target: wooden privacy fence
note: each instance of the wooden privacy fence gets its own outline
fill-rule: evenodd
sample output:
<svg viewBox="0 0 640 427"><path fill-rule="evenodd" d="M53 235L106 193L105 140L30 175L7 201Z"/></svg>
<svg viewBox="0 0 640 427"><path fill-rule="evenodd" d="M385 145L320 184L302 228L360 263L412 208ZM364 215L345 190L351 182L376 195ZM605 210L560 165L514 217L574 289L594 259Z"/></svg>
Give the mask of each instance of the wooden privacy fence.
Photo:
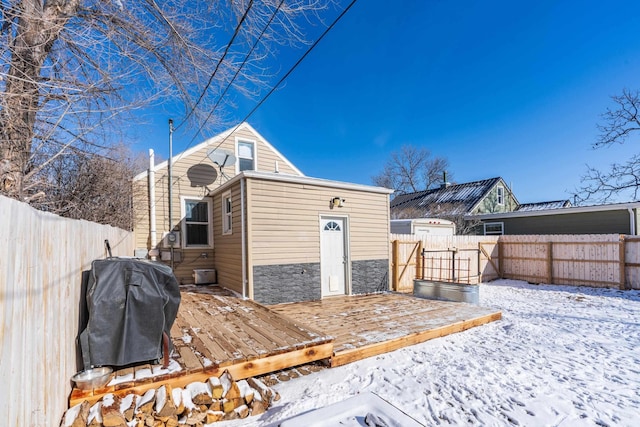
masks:
<svg viewBox="0 0 640 427"><path fill-rule="evenodd" d="M615 235L592 235L582 236L573 235L567 236L506 236L500 239L498 254L501 264L500 277L523 280L535 283L542 283L585 286L626 288L624 236Z"/></svg>
<svg viewBox="0 0 640 427"><path fill-rule="evenodd" d="M109 239L114 255L132 255L134 243L132 233L119 229L85 221L71 220L38 211L23 203L0 196L0 218L4 220L0 243L0 321L4 323L0 335L0 411L4 425L41 427L58 425L67 406L67 399L71 391L70 378L76 371L76 350L75 339L78 334L80 290L83 270L88 270L93 259L105 257L104 240Z"/></svg>
<svg viewBox="0 0 640 427"><path fill-rule="evenodd" d="M632 289L640 289L640 237L615 235L542 235L508 236L433 236L419 242L413 235L392 235L392 289L403 292L412 292L415 277L431 280L454 281L460 283L476 283L497 278L507 278L538 283ZM475 248L475 256L470 255Z"/></svg>

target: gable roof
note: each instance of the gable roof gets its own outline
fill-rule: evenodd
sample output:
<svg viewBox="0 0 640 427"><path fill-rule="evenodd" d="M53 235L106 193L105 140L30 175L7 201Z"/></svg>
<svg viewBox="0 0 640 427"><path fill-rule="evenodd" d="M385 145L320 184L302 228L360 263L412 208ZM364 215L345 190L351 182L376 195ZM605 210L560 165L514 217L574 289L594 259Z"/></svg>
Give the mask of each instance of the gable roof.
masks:
<svg viewBox="0 0 640 427"><path fill-rule="evenodd" d="M539 211L544 210L566 208L572 206L569 200L559 200L555 201L551 201L532 203L519 204L515 211L520 212Z"/></svg>
<svg viewBox="0 0 640 427"><path fill-rule="evenodd" d="M504 181L499 177L489 179L461 184L456 184L419 192L405 194L396 196L390 203L390 210L408 209L409 208L428 211L441 205L455 205L455 209L450 214L470 213L476 207L495 185Z"/></svg>
<svg viewBox="0 0 640 427"><path fill-rule="evenodd" d="M172 157L172 163L174 163L180 159L195 153L209 146L216 145L227 138L235 132L242 129L245 129L250 131L270 149L284 160L291 168L302 176L305 176L302 172L271 144L256 130L247 122L243 122L226 130L180 153L176 154ZM154 171L166 169L169 160L164 161L159 163L154 166ZM148 174L148 169L136 175L133 179L134 181L146 178Z"/></svg>

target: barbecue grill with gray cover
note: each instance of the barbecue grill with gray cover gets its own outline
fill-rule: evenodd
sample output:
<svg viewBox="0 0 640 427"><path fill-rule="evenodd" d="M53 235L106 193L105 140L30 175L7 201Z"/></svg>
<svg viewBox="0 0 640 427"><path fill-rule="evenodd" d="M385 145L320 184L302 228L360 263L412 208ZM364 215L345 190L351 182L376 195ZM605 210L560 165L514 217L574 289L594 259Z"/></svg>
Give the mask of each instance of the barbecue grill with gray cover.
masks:
<svg viewBox="0 0 640 427"><path fill-rule="evenodd" d="M176 317L180 302L180 295L178 283L171 269L163 264L146 260L123 258L110 258L93 261L86 293L88 316L87 327L79 334L84 368L88 369L93 366L123 366L143 362L156 361L164 357L167 361L171 345L170 338L170 329ZM166 336L167 351L163 353L163 332Z"/></svg>

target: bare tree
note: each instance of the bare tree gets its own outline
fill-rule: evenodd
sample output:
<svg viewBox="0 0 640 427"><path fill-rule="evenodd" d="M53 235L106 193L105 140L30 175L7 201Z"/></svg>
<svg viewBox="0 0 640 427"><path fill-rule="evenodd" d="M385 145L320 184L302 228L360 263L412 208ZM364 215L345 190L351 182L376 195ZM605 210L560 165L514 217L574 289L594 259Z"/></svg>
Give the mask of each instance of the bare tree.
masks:
<svg viewBox="0 0 640 427"><path fill-rule="evenodd" d="M607 202L622 197L628 197L638 201L640 185L640 155L636 154L624 162L612 164L609 171L601 171L587 165L587 171L581 178L582 186L578 189L574 200L575 205L589 201L598 202ZM598 127L600 134L592 147L596 148L608 147L614 144L623 144L632 136L637 134L640 129L640 119L638 112L640 105L640 91L632 91L625 88L620 96L613 96L612 99L616 105L615 109L609 109L602 115L603 121Z"/></svg>
<svg viewBox="0 0 640 427"><path fill-rule="evenodd" d="M129 230L133 229L133 212L132 208L133 192L142 190L131 185L131 180L137 171L143 170L147 159L140 153L134 153L126 145L116 145L110 152L111 158L79 151L71 151L57 158L45 171L50 175L44 179L40 179L40 183L46 183L46 187L36 186L40 190L32 195L31 204L38 209L57 213L63 216L76 219L84 219L103 224L107 224Z"/></svg>
<svg viewBox="0 0 640 427"><path fill-rule="evenodd" d="M430 189L444 182L444 174L449 165L448 160L441 157L432 157L430 151L424 148L419 148L412 145L403 145L399 151L392 152L390 158L385 164L383 171L379 174L372 177L372 181L376 185L393 189L400 194L415 192Z"/></svg>
<svg viewBox="0 0 640 427"><path fill-rule="evenodd" d="M265 63L274 53L277 45L294 45L305 42L304 26L321 22L320 11L328 7L332 0L227 0L211 1L169 0L0 0L0 193L26 201L47 199L46 204L56 211L65 211L43 180L55 176L55 169L80 152L110 156L109 148L114 141L119 141L123 123L136 123L127 114L149 105L160 105L165 101L181 106L183 119L191 126L200 126L208 120L220 101L233 100L233 94L258 94L270 77ZM211 126L219 119L221 111L215 111Z"/></svg>

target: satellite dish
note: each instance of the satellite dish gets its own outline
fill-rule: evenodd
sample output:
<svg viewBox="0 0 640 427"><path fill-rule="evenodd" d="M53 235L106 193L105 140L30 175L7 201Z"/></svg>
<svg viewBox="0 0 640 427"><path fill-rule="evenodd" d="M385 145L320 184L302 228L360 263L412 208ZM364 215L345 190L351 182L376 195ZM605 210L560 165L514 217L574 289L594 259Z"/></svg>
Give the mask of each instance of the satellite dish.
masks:
<svg viewBox="0 0 640 427"><path fill-rule="evenodd" d="M215 149L208 152L208 156L211 160L211 161L219 166L219 168L223 168L227 166L233 166L236 162L236 158L233 153L226 150L219 149L217 150Z"/></svg>
<svg viewBox="0 0 640 427"><path fill-rule="evenodd" d="M233 166L237 160L235 155L231 152L226 150L218 149L212 149L207 154L211 161L218 166L220 172L221 180L223 176L224 178L229 179L223 170L224 167L229 166Z"/></svg>
<svg viewBox="0 0 640 427"><path fill-rule="evenodd" d="M187 176L191 183L191 187L205 187L213 183L217 178L218 174L214 167L206 164L197 164L187 169Z"/></svg>

